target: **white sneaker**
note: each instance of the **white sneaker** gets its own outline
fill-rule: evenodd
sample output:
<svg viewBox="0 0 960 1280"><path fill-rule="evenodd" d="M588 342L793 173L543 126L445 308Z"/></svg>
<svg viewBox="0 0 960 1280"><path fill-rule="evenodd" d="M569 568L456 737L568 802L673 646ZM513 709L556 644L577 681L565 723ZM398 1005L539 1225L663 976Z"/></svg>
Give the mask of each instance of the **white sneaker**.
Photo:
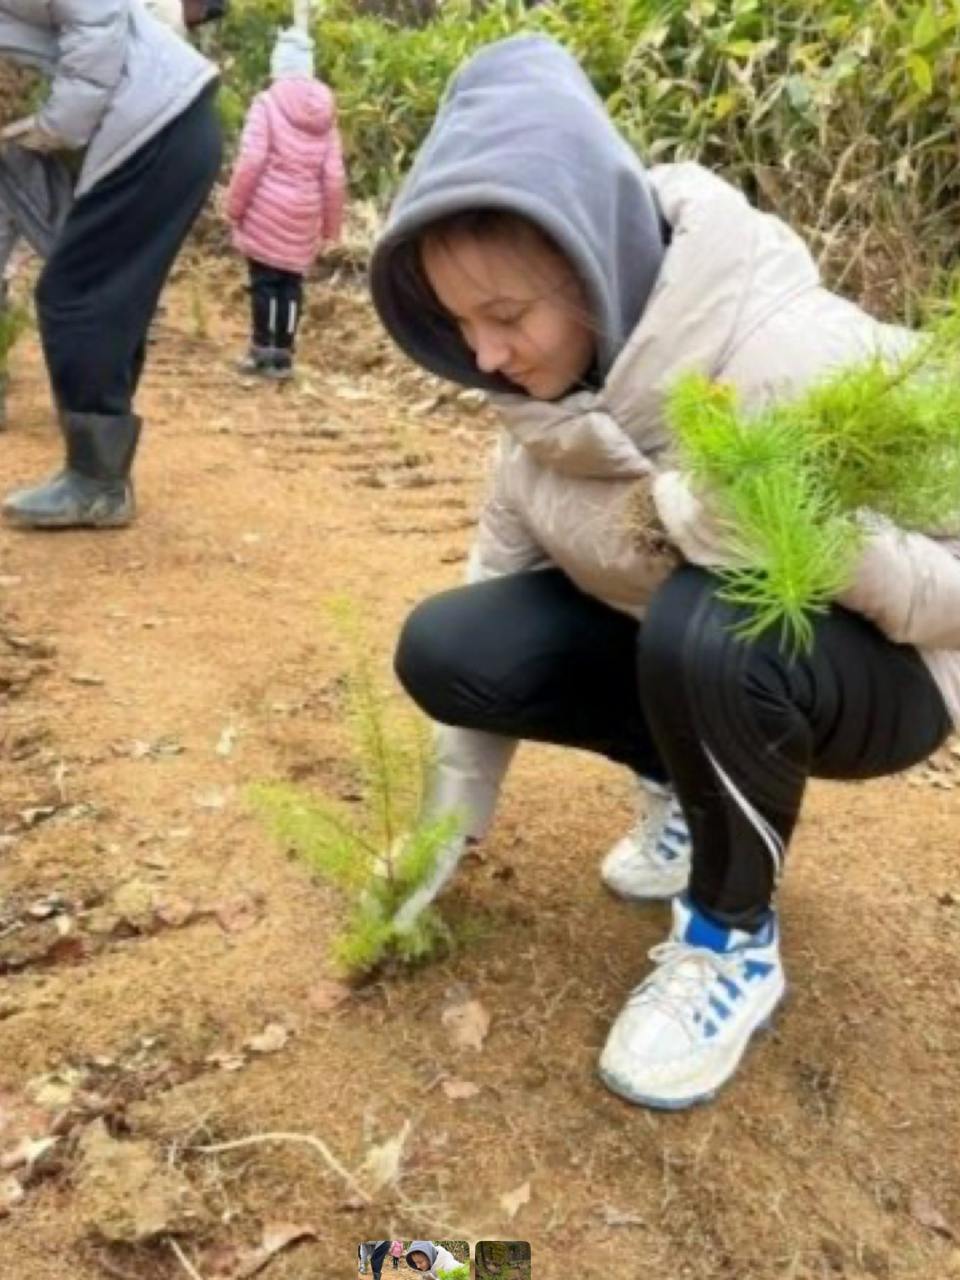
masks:
<svg viewBox="0 0 960 1280"><path fill-rule="evenodd" d="M609 850L601 866L601 879L616 895L629 900L649 900L668 899L685 890L689 881L691 858L691 835L677 797L672 789L649 780L637 777L639 816L632 829Z"/></svg>
<svg viewBox="0 0 960 1280"><path fill-rule="evenodd" d="M723 928L700 914L684 897L673 900L673 927L669 939L649 952L657 968L634 990L612 1028L600 1059L599 1073L606 1086L629 1101L654 1108L679 1109L708 1100L734 1074L752 1035L767 1023L786 990L779 954L777 921L774 914L757 934Z"/></svg>

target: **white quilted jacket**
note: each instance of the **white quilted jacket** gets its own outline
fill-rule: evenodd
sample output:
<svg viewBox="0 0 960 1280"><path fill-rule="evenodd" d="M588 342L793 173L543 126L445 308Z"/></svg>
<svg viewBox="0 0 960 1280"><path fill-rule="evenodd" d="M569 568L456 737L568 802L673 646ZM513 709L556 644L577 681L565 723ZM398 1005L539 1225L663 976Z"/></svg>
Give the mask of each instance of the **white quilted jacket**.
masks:
<svg viewBox="0 0 960 1280"><path fill-rule="evenodd" d="M735 385L746 408L795 394L833 368L879 353L895 357L912 339L907 331L880 323L823 287L815 264L801 240L780 220L755 210L733 187L695 164L653 168L651 178L673 236L654 291L640 321L598 392L577 392L554 404L506 394L491 397L505 424L495 449L490 493L469 562L470 580L549 565L560 567L582 590L637 618L671 567L669 560L642 552L628 527L626 508L639 478L668 465L670 437L664 418L664 397L680 373L694 369ZM890 529L871 539L856 581L842 602L871 618L892 640L917 646L941 689L955 723L960 724L960 541ZM470 815L470 834L483 834L516 743L493 735L442 728L433 808L453 807ZM660 509L669 530L672 512Z"/></svg>

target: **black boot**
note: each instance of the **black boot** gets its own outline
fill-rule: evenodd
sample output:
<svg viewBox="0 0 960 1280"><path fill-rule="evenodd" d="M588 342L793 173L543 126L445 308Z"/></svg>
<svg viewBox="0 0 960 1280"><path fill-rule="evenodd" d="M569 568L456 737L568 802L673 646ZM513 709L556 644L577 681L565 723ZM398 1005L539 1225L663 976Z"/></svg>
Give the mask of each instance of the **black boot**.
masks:
<svg viewBox="0 0 960 1280"><path fill-rule="evenodd" d="M141 419L134 415L106 415L63 412L61 422L66 444L66 468L42 485L12 493L3 502L3 514L11 523L34 528L91 527L115 527L130 524L135 508L130 472L140 433Z"/></svg>

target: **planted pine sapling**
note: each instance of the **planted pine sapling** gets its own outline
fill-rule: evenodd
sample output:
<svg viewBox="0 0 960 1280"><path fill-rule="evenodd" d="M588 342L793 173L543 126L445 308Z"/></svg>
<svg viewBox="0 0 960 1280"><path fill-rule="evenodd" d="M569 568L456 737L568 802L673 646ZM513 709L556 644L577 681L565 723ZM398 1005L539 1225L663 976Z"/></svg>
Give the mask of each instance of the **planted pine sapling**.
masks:
<svg viewBox="0 0 960 1280"><path fill-rule="evenodd" d="M439 859L458 837L460 824L455 814L432 820L421 818L432 759L430 730L424 719L389 696L378 681L371 656L348 606L336 606L336 620L351 657L345 681L345 726L360 798L358 803L349 803L282 783L254 788L253 801L277 837L295 850L311 869L338 888L346 899L346 923L332 943L332 959L345 975L358 978L389 957L411 962L428 956L451 935L435 908L424 909L409 926L399 927L395 918L400 907L433 875Z"/></svg>
<svg viewBox="0 0 960 1280"><path fill-rule="evenodd" d="M812 615L825 610L852 580L869 522L884 518L903 528L929 532L960 530L960 309L955 309L915 343L910 352L892 363L878 358L837 371L796 399L747 415L740 409L734 389L694 373L677 383L668 401L668 418L680 444L679 464L704 493L711 512L724 525L735 566L718 569L725 598L749 610L740 632L750 638L775 627L788 650L808 649L812 641Z"/></svg>

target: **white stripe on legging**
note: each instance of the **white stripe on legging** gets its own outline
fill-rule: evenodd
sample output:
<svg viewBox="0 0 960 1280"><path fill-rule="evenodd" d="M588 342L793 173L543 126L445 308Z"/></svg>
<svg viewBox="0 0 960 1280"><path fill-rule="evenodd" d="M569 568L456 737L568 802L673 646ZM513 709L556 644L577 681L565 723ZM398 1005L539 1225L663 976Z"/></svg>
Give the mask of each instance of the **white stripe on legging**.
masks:
<svg viewBox="0 0 960 1280"><path fill-rule="evenodd" d="M773 865L775 885L781 879L786 844L772 826L742 793L714 756L708 747L704 744L704 750L715 771L743 813L756 830L765 844Z"/></svg>
<svg viewBox="0 0 960 1280"><path fill-rule="evenodd" d="M275 338L277 330L277 302L276 298L271 298L269 306L269 318L268 325L271 336Z"/></svg>

